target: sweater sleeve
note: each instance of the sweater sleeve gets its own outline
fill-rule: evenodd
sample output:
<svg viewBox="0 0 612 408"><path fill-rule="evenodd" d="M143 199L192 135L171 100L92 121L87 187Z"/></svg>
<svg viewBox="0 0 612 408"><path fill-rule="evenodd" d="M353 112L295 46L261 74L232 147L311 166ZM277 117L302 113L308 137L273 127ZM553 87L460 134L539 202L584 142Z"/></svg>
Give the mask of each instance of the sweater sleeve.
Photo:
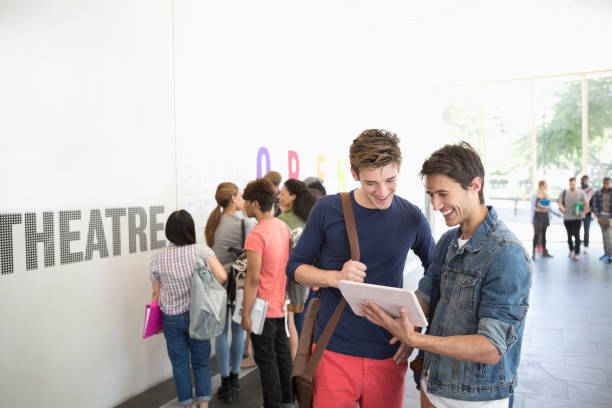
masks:
<svg viewBox="0 0 612 408"><path fill-rule="evenodd" d="M300 265L305 264L312 265L317 258L324 242L325 232L323 227L324 223L324 209L321 201L318 201L312 209L302 234L297 244L291 253L286 268L286 273L288 278L295 282L295 271Z"/></svg>

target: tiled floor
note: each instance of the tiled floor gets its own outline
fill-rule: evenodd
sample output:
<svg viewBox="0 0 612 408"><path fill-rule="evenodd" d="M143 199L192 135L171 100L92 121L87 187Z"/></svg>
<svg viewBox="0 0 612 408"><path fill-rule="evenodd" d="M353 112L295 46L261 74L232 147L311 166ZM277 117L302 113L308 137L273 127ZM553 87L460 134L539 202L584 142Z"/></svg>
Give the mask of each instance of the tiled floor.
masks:
<svg viewBox="0 0 612 408"><path fill-rule="evenodd" d="M519 384L515 398L514 408L549 408L612 407L612 299L612 265L599 261L602 251L599 245L586 255L582 255L577 262L567 257L567 244L555 243L549 245L553 258L545 259L538 258L534 264L534 276L519 374ZM148 391L121 406L123 408L150 407L178 407L171 381ZM260 407L262 403L258 372L254 370L241 379L242 390L239 400L229 405L213 400L211 407L238 407L243 408ZM419 407L418 393L414 387L412 376L407 375L404 407ZM213 390L218 387L218 376L214 379Z"/></svg>

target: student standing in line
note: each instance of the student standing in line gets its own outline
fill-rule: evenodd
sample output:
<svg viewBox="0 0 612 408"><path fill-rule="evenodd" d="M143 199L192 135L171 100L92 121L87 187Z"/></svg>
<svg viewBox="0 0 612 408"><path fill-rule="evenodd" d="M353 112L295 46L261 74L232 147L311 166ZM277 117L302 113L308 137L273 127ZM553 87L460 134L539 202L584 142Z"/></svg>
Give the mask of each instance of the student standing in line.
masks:
<svg viewBox="0 0 612 408"><path fill-rule="evenodd" d="M580 249L580 232L582 219L588 210L588 205L584 191L576 190L576 178L572 176L569 180L569 189L562 191L558 199L559 208L563 215L565 228L567 232L568 245L570 252L568 256L575 260L578 260Z"/></svg>
<svg viewBox="0 0 612 408"><path fill-rule="evenodd" d="M244 203L243 208L247 216L257 218L258 224L247 237L245 244L247 256L247 273L244 291L244 298L242 316L242 329L252 332L252 323L250 315L256 297L269 301L262 334L258 335L251 333L255 361L259 369L265 408L293 407L292 401L291 380L292 360L285 330L285 316L284 309L286 289L286 277L284 273L289 253L290 238L288 229L284 222L274 217L271 212L275 194L273 186L267 179L257 179L246 186L243 193Z"/></svg>
<svg viewBox="0 0 612 408"><path fill-rule="evenodd" d="M281 180L282 182L282 177L280 173L272 170L267 172L263 177L264 178L271 182L274 188L275 193L275 197L273 206L272 210L272 214L276 217L283 212L284 208L279 202L280 186Z"/></svg>
<svg viewBox="0 0 612 408"><path fill-rule="evenodd" d="M355 219L361 256L360 262L352 260L340 197L338 194L321 197L313 208L299 242L292 252L287 267L287 276L302 284L320 287L320 309L317 317L314 338L316 343L342 296L337 286L340 279L402 288L405 262L409 250L414 251L426 268L432 260L434 243L427 220L416 206L395 194L402 157L397 136L386 130L370 129L361 133L352 143L349 156L353 178L361 185L350 193ZM354 314L349 306L345 308L316 370L313 381L313 405L318 408L359 406L363 408L402 406L407 359L413 350L406 345L388 344L391 336L387 331Z"/></svg>
<svg viewBox="0 0 612 408"><path fill-rule="evenodd" d="M611 224L612 206L612 194L611 181L610 177L605 177L603 180L603 185L602 189L596 192L593 198L593 211L597 217L599 224L601 228L604 248L604 255L599 259L612 264L612 228Z"/></svg>
<svg viewBox="0 0 612 408"><path fill-rule="evenodd" d="M542 257L553 257L549 253L546 247L546 231L550 223L550 198L547 193L547 184L545 180L541 180L538 184L538 188L531 201L533 213L533 219L532 221L534 229L532 259L536 260L536 246L540 243L542 246Z"/></svg>
<svg viewBox="0 0 612 408"><path fill-rule="evenodd" d="M284 183L279 196L279 202L286 210L277 217L287 224L291 232L294 245L298 242L302 233L311 210L317 199L311 192L305 183L296 179L289 179ZM289 339L291 350L293 360L297 352L298 342L298 338L301 333L304 317L304 305L297 305L289 304L288 308L290 319L290 332L292 328L297 330L296 334L292 333Z"/></svg>
<svg viewBox="0 0 612 408"><path fill-rule="evenodd" d="M443 234L435 248L434 259L418 286L417 297L425 314L432 314L427 334L422 334L409 323L405 308L401 309L399 318L394 319L372 302L362 305L362 311L369 320L386 328L397 340L425 352L420 377L421 407L456 408L511 408L515 389L532 276L532 268L527 253L518 239L497 216L493 207L485 205L483 190L485 172L479 156L468 143L447 145L432 154L423 164L420 174L425 177L427 194L430 196L432 207L443 215L447 226L459 226Z"/></svg>
<svg viewBox="0 0 612 408"><path fill-rule="evenodd" d="M162 314L162 327L172 368L174 383L180 405L189 408L195 402L199 408L207 408L211 397L211 376L209 359L211 350L210 341L193 339L189 335L189 312L191 280L195 267L196 256L202 256L205 262L210 268L216 280L223 284L227 277L225 270L211 249L204 245L200 246L196 244L194 223L190 214L183 209L172 213L166 222L165 234L169 242L166 247L156 250L153 254L151 265L151 278L153 289L152 302L158 301ZM196 398L194 401L192 394L191 369L193 369Z"/></svg>
<svg viewBox="0 0 612 408"><path fill-rule="evenodd" d="M584 233L583 231L584 241L583 239L584 245L583 251L586 255L589 249L590 233L590 225L592 220L592 216L590 206L591 200L595 191L593 187L589 185L589 176L584 174L581 178L581 190L585 192L586 197L586 201L589 205L589 211L586 212L584 217L582 221L583 221Z"/></svg>
<svg viewBox="0 0 612 408"><path fill-rule="evenodd" d="M215 193L216 207L209 216L205 229L206 243L212 248L229 277L232 262L236 259L236 250L243 251L243 240L246 236L255 226L255 220L239 216L239 212L242 211L243 200L238 188L234 183L226 182L219 184ZM228 302L224 332L215 339L215 353L221 376L221 386L217 392L218 397L225 402L231 402L240 389L239 380L245 338L245 334L240 325L231 319L236 306ZM228 349L228 318L231 322L232 337L230 346ZM243 237L243 223L245 236Z"/></svg>

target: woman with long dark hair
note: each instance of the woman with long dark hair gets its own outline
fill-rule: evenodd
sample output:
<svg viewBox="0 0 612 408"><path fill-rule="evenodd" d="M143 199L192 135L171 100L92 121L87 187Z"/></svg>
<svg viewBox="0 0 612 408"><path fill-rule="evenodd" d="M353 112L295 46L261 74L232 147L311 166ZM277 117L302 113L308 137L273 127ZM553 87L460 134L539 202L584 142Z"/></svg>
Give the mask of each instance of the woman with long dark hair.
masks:
<svg viewBox="0 0 612 408"><path fill-rule="evenodd" d="M215 279L222 284L227 278L226 272L211 249L204 245L196 245L194 222L190 214L183 209L172 213L166 222L165 234L169 242L166 247L154 251L151 264L151 278L153 289L152 302L158 302L162 313L162 327L172 368L174 382L180 406L191 407L194 402L201 408L207 408L211 397L211 376L209 360L211 350L210 341L193 339L189 335L189 311L191 279L196 267L196 257L202 257L212 272ZM196 396L194 401L192 393L191 370L193 370Z"/></svg>
<svg viewBox="0 0 612 408"><path fill-rule="evenodd" d="M297 242L306 224L309 214L317 199L304 182L296 179L289 179L284 183L279 196L279 203L285 210L278 218L287 224L291 232L292 239ZM288 304L290 340L289 341L293 359L297 353L298 339L303 325L304 317L304 305L298 305Z"/></svg>
<svg viewBox="0 0 612 408"><path fill-rule="evenodd" d="M205 230L206 241L218 257L229 277L231 265L236 257L236 251L243 251L244 243L242 235L242 225L244 224L245 237L253 229L255 222L251 219L245 219L238 215L242 210L243 201L242 196L237 186L230 182L223 182L218 185L215 195L217 205L208 218ZM228 304L224 332L215 339L215 351L222 382L217 394L220 399L230 403L239 391L239 376L241 369L242 357L245 339L245 333L240 324L231 320L235 308L233 304ZM231 322L232 337L231 344L228 349L228 318Z"/></svg>

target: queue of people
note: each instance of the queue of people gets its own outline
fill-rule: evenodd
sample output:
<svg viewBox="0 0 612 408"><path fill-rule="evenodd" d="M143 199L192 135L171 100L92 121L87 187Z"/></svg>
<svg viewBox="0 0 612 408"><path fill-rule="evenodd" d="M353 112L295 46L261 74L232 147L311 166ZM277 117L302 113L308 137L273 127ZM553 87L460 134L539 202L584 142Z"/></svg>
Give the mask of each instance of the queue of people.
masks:
<svg viewBox="0 0 612 408"><path fill-rule="evenodd" d="M230 320L237 306L228 300L223 332L214 341L222 382L216 397L230 403L240 391L239 381L245 338L250 338L260 379L265 407L293 407L291 372L305 304L287 301L287 288L292 284L318 288L319 305L313 341L315 345L342 296L337 283L344 280L402 288L405 260L410 250L419 257L425 270L415 295L429 323L426 331L411 325L403 308L395 319L371 301L361 305L362 318L345 307L316 369L312 385L313 407L402 407L408 358L416 348L420 352L411 365L423 407L491 408L512 407L533 273L529 254L484 199L485 170L477 152L467 143L445 145L424 161L420 172L434 211L440 211L450 229L435 243L427 219L417 206L395 194L402 158L397 135L382 129L368 129L355 138L348 151L352 177L360 184L350 195L361 254L359 260L352 260L340 195L327 195L320 179L288 180L281 186L280 173L272 172L247 184L242 192L238 186L227 181L218 185L215 196L217 204L204 228L207 245L196 245L192 216L183 210L172 213L165 226L170 245L154 253L151 268L154 300L158 300L163 314L163 328L180 406L206 408L212 396L209 365L210 341L189 339L189 281L194 269L194 257L202 256L217 281L232 287L233 263L242 251L246 258L241 323ZM564 216L571 256L576 260L580 251L580 222L592 211L602 229L607 260L612 263L610 215L612 199L609 177L600 191L593 191L590 206L584 178L578 191L574 178L557 200ZM551 256L546 247L546 231L550 223L551 200L544 180L532 198L534 231L532 260L539 244L545 257ZM257 298L267 301L264 327L255 335L250 313ZM191 394L190 367L195 377L195 399Z"/></svg>

